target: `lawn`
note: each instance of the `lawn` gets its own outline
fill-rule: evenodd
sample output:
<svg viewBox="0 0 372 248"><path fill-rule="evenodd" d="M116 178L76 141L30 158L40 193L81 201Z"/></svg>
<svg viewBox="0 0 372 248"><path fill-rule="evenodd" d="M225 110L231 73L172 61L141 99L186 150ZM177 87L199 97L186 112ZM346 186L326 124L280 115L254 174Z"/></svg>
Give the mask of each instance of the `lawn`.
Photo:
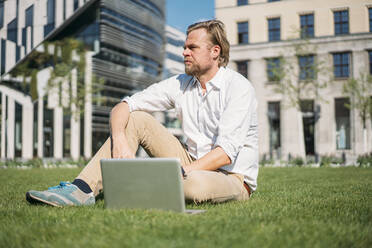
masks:
<svg viewBox="0 0 372 248"><path fill-rule="evenodd" d="M25 200L25 192L30 189L40 190L58 184L60 180L72 180L80 169L32 169L28 170L0 169L0 247L212 247L372 247L372 169L354 168L261 168L259 178L259 189L248 202L231 202L217 205L205 204L197 206L188 204L188 208L208 209L206 213L194 216L169 212L140 210L105 210L101 199L95 206L58 208L28 204Z"/></svg>

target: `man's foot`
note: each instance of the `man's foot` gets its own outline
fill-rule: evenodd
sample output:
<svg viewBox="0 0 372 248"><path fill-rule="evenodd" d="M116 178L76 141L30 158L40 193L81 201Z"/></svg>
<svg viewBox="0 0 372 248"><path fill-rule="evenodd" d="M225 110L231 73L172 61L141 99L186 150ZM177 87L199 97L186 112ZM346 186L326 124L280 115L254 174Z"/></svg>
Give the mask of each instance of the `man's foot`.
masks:
<svg viewBox="0 0 372 248"><path fill-rule="evenodd" d="M26 193L26 200L32 204L39 203L43 203L58 207L66 206L70 205L71 206L90 205L95 204L95 198L92 192L87 194L82 191L76 186L68 182L61 182L59 186L52 187L45 191L36 191L32 190Z"/></svg>

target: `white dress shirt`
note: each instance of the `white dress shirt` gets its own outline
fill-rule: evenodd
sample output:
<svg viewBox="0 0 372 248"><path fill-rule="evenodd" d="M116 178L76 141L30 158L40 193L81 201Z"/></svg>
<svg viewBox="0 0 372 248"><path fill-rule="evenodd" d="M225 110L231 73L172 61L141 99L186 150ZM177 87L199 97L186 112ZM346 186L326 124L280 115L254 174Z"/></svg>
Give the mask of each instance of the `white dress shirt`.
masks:
<svg viewBox="0 0 372 248"><path fill-rule="evenodd" d="M228 68L220 67L219 71L206 85L206 92L202 94L202 87L196 77L183 74L175 76L152 85L144 90L124 99L129 105L130 112L138 110L149 112L164 111L174 108L178 117L181 121L184 134L187 138L186 142L189 154L197 160L219 145L233 162L220 168L231 172L243 174L252 191L256 191L258 170L258 143L257 120L257 102L254 89L249 81L238 73Z"/></svg>

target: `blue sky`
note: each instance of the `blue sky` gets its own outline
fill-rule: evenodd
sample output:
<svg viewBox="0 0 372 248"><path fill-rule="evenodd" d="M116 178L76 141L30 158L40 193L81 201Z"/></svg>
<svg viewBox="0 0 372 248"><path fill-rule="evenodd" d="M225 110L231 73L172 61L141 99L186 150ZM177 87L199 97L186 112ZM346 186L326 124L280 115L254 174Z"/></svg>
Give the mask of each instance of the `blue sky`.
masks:
<svg viewBox="0 0 372 248"><path fill-rule="evenodd" d="M191 24L201 20L212 19L214 18L214 0L166 0L166 20L167 24L176 28L183 32L186 32L187 27Z"/></svg>

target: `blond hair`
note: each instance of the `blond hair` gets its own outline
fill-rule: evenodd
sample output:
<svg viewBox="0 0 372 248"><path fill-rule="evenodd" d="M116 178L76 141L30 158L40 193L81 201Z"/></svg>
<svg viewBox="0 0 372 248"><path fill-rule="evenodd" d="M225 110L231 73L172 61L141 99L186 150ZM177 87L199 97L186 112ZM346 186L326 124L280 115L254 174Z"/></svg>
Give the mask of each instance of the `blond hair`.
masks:
<svg viewBox="0 0 372 248"><path fill-rule="evenodd" d="M219 66L227 66L227 65L229 61L229 53L230 45L228 41L226 36L225 27L224 23L218 20L207 20L209 21L204 21L200 22L190 25L187 29L187 35L191 32L197 29L204 28L207 32L213 45L217 45L221 47L219 58Z"/></svg>

